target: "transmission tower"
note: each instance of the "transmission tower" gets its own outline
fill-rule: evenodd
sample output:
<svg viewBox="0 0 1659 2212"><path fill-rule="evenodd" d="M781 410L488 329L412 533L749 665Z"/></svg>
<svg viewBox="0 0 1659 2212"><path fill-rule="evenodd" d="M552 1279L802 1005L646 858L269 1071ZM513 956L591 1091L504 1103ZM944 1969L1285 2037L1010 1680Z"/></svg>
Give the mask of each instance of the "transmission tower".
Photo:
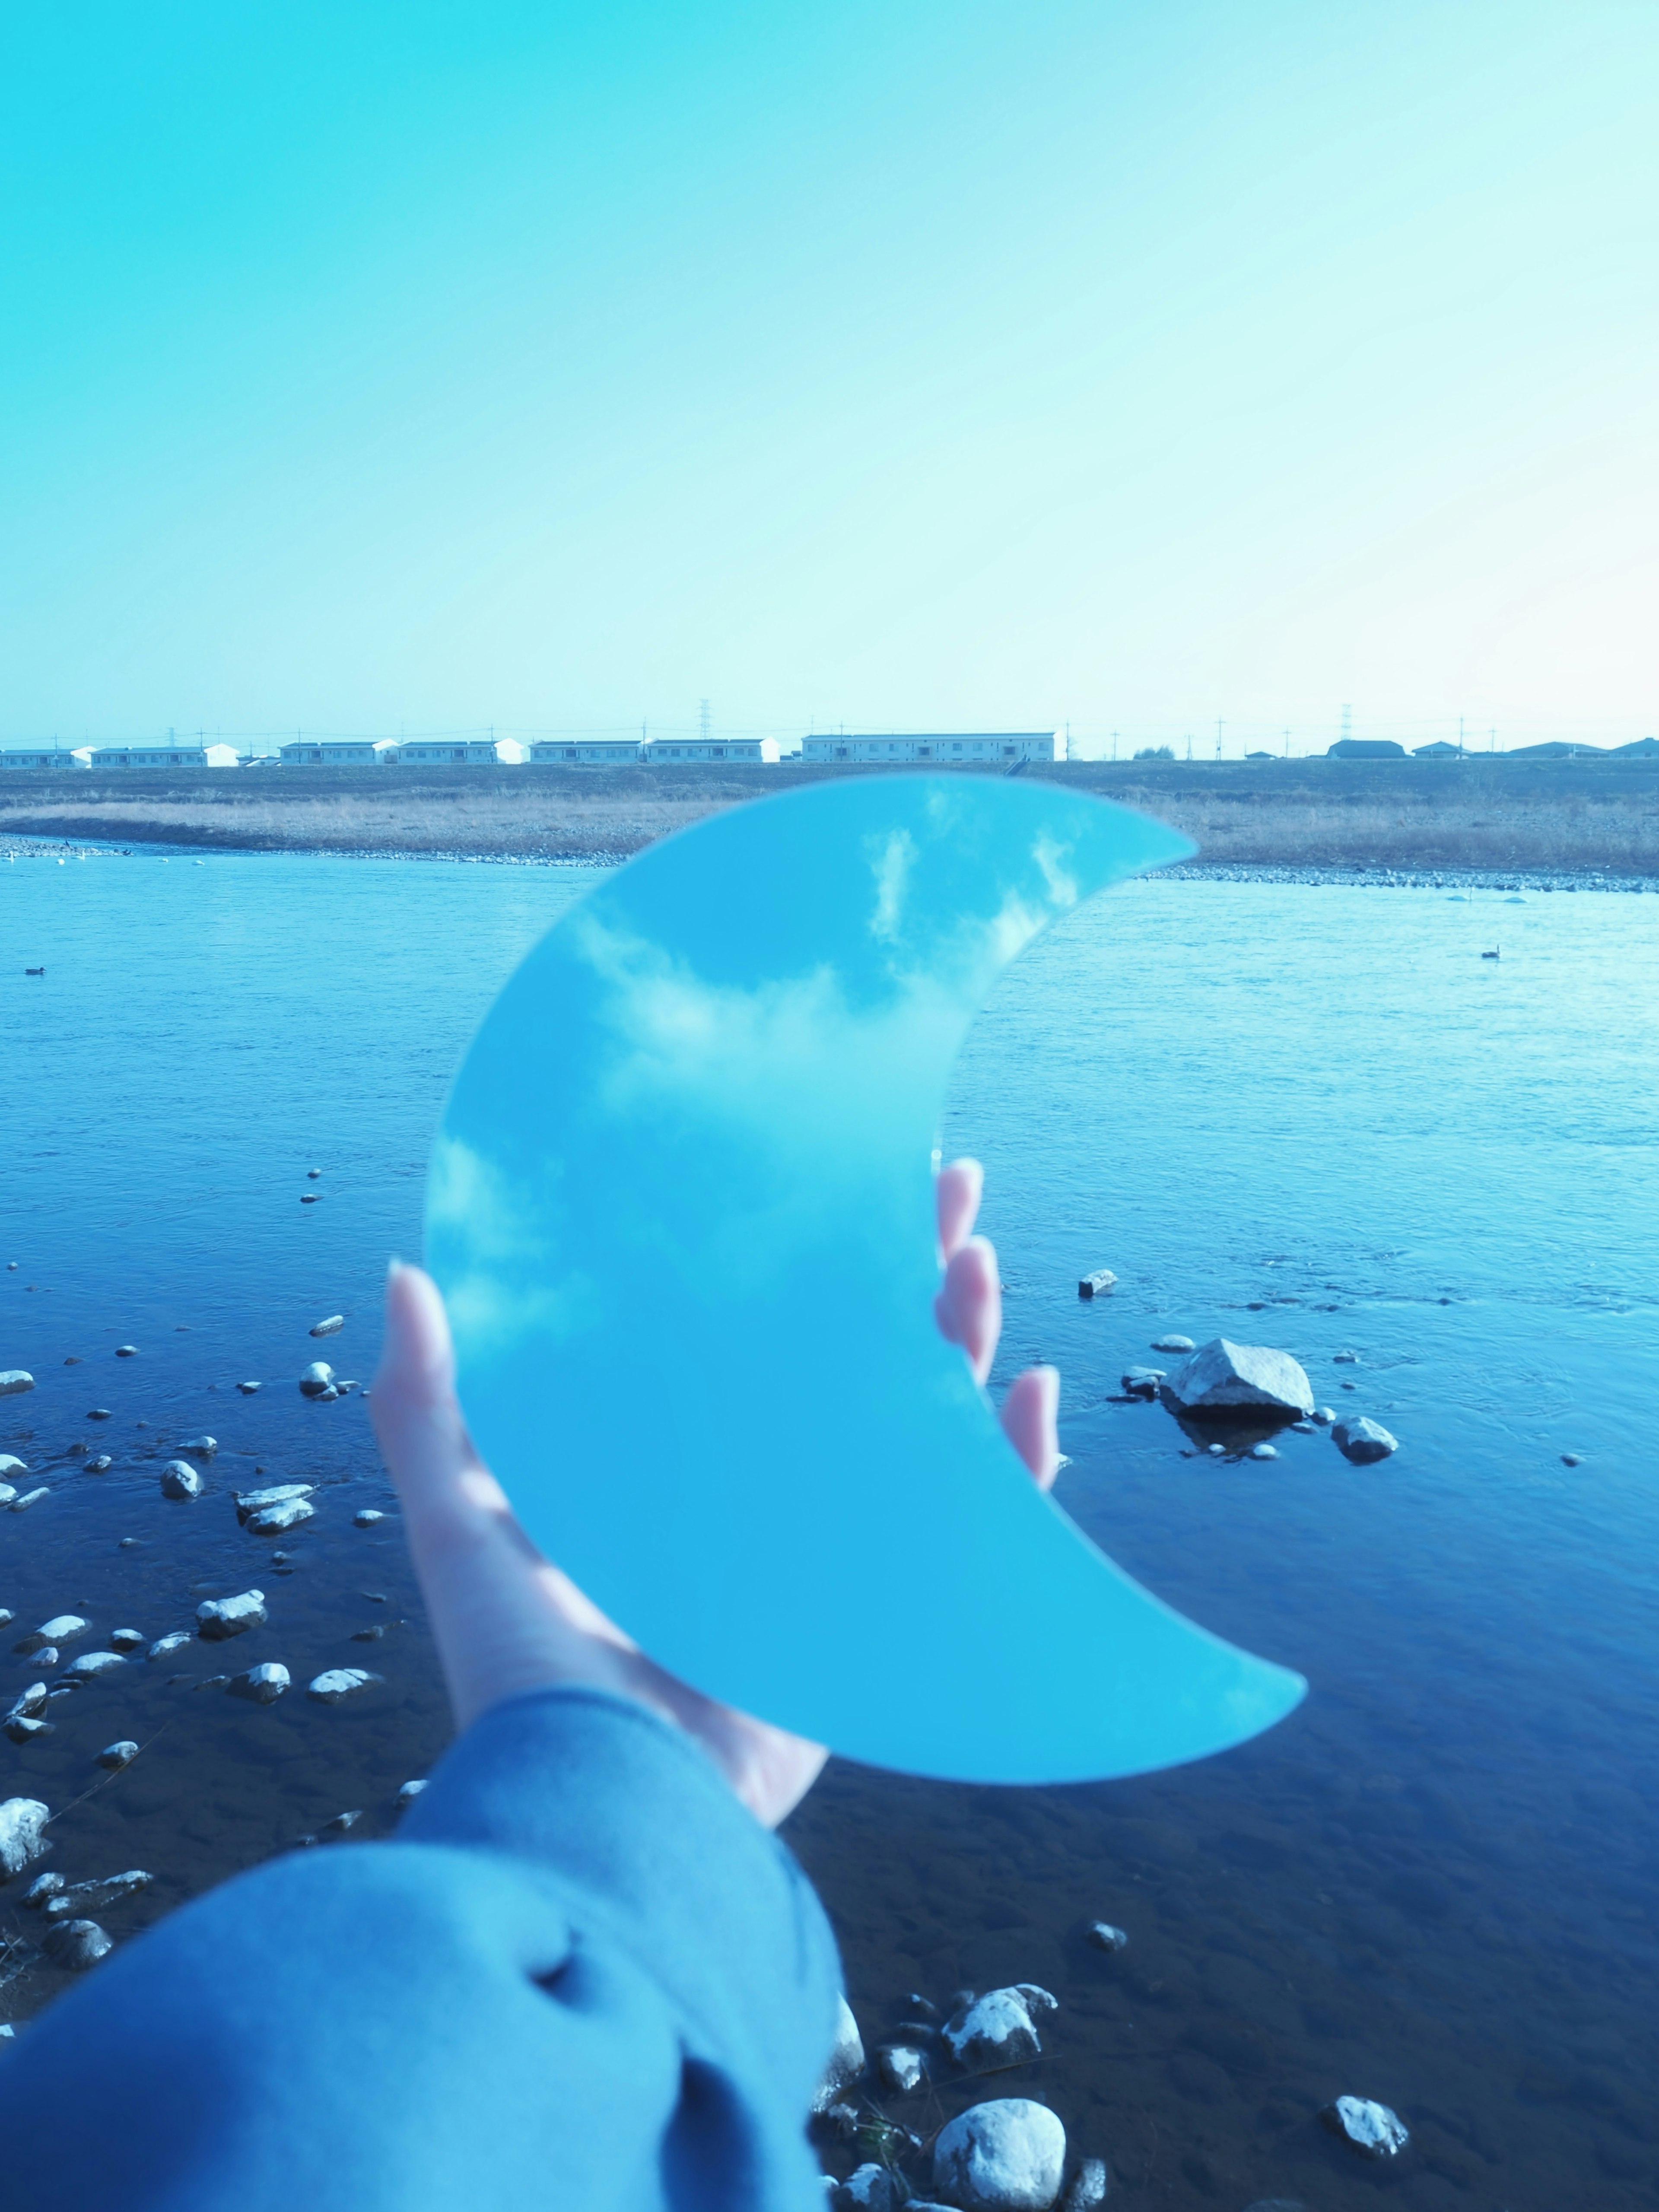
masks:
<svg viewBox="0 0 1659 2212"><path fill-rule="evenodd" d="M699 724L700 742L706 746L710 740L710 702L706 698L700 701Z"/></svg>

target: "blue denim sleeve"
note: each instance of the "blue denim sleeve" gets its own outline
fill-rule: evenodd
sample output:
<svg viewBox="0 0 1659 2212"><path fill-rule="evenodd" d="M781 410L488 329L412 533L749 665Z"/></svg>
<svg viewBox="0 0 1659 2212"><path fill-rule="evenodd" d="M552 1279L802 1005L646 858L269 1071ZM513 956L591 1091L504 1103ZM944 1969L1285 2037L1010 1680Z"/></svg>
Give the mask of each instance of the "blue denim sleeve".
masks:
<svg viewBox="0 0 1659 2212"><path fill-rule="evenodd" d="M560 1689L511 1700L489 1711L448 1751L393 1842L312 1850L270 1863L192 1902L106 1960L0 2055L0 2155L8 2202L77 2212L434 2212L473 2205L572 2208L572 2212L820 2212L825 2197L803 2133L806 2107L834 2037L839 1969L823 1910L788 1852L742 1808L693 1741L633 1703L598 1692Z"/></svg>

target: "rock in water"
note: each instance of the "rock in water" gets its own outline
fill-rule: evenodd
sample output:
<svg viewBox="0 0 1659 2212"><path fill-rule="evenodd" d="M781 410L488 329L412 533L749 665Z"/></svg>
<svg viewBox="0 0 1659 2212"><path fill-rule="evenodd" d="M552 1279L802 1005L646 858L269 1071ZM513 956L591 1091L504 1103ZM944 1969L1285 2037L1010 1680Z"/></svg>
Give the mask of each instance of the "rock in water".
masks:
<svg viewBox="0 0 1659 2212"><path fill-rule="evenodd" d="M375 1525L386 1517L382 1510L373 1509L361 1509L354 1516L354 1525L359 1528L368 1528Z"/></svg>
<svg viewBox="0 0 1659 2212"><path fill-rule="evenodd" d="M96 1923L89 1919L79 1918L56 1923L48 1931L42 1947L54 1963L72 1972L87 1969L106 1956L113 1947L111 1937Z"/></svg>
<svg viewBox="0 0 1659 2212"><path fill-rule="evenodd" d="M1337 1418L1334 1410L1328 1407L1316 1407L1310 1417L1313 1422L1317 1425L1328 1427L1334 1425Z"/></svg>
<svg viewBox="0 0 1659 2212"><path fill-rule="evenodd" d="M198 1635L207 1640L224 1640L266 1623L268 1617L262 1592L253 1589L227 1599L205 1602L198 1607Z"/></svg>
<svg viewBox="0 0 1659 2212"><path fill-rule="evenodd" d="M0 1505L10 1505L15 1500L17 1495L16 1489L12 1486L0 1481Z"/></svg>
<svg viewBox="0 0 1659 2212"><path fill-rule="evenodd" d="M228 1693L264 1705L272 1704L289 1689L291 1679L288 1668L279 1662L264 1662L232 1678L226 1686Z"/></svg>
<svg viewBox="0 0 1659 2212"><path fill-rule="evenodd" d="M140 1746L133 1740L121 1740L108 1745L97 1754L96 1764L112 1772L121 1771L138 1755Z"/></svg>
<svg viewBox="0 0 1659 2212"><path fill-rule="evenodd" d="M345 1835L355 1827L362 1817L361 1808L343 1812L335 1816L323 1825L318 1832L321 1838Z"/></svg>
<svg viewBox="0 0 1659 2212"><path fill-rule="evenodd" d="M27 1471L27 1464L16 1456L8 1454L0 1454L0 1478L25 1474Z"/></svg>
<svg viewBox="0 0 1659 2212"><path fill-rule="evenodd" d="M40 1877L25 1895L22 1903L42 1907L48 1918L67 1918L82 1910L100 1910L149 1887L154 1878L148 1871L134 1869L109 1877L85 1881L65 1887L58 1875ZM44 1887L48 1881L54 1886L48 1893Z"/></svg>
<svg viewBox="0 0 1659 2212"><path fill-rule="evenodd" d="M310 1496L315 1486L301 1483L291 1483L234 1494L238 1520L245 1523L255 1514L272 1506Z"/></svg>
<svg viewBox="0 0 1659 2212"><path fill-rule="evenodd" d="M1162 1352L1189 1354L1195 1349L1194 1340L1183 1334L1174 1334L1163 1336L1154 1341L1150 1348Z"/></svg>
<svg viewBox="0 0 1659 2212"><path fill-rule="evenodd" d="M12 1498L8 1510L13 1512L24 1512L51 1494L49 1487L42 1486Z"/></svg>
<svg viewBox="0 0 1659 2212"><path fill-rule="evenodd" d="M397 1794L397 1803L400 1806L407 1806L428 1786L424 1779L413 1779L401 1785Z"/></svg>
<svg viewBox="0 0 1659 2212"><path fill-rule="evenodd" d="M26 1797L13 1797L0 1803L0 1880L12 1878L43 1855L46 1848L42 1833L50 1810L43 1802Z"/></svg>
<svg viewBox="0 0 1659 2212"><path fill-rule="evenodd" d="M0 1726L9 1739L18 1745L26 1744L44 1735L53 1732L54 1724L41 1718L14 1711Z"/></svg>
<svg viewBox="0 0 1659 2212"><path fill-rule="evenodd" d="M177 1500L191 1499L201 1495L204 1486L201 1474L182 1460L173 1460L165 1466L159 1479L163 1497Z"/></svg>
<svg viewBox="0 0 1659 2212"><path fill-rule="evenodd" d="M302 1395L313 1398L320 1397L334 1389L334 1370L327 1362L317 1361L308 1365L299 1379L299 1388Z"/></svg>
<svg viewBox="0 0 1659 2212"><path fill-rule="evenodd" d="M1250 1447L1249 1456L1255 1460L1262 1461L1276 1460L1279 1455L1277 1447L1263 1440Z"/></svg>
<svg viewBox="0 0 1659 2212"><path fill-rule="evenodd" d="M1127 1395L1154 1401L1165 1377L1165 1370L1146 1366L1134 1366L1125 1371L1121 1377L1121 1387Z"/></svg>
<svg viewBox="0 0 1659 2212"><path fill-rule="evenodd" d="M894 2045L880 2047L877 2055L878 2073L884 2087L895 2094L910 2094L920 2087L925 2078L925 2069L921 2052L911 2045Z"/></svg>
<svg viewBox="0 0 1659 2212"><path fill-rule="evenodd" d="M122 1655L111 1651L94 1651L83 1655L74 1661L67 1671L68 1679L79 1682L94 1680L122 1667L126 1663Z"/></svg>
<svg viewBox="0 0 1659 2212"><path fill-rule="evenodd" d="M1332 1428L1332 1437L1346 1459L1356 1464L1369 1464L1382 1460L1398 1449L1398 1440L1379 1424L1367 1418L1337 1422Z"/></svg>
<svg viewBox="0 0 1659 2212"><path fill-rule="evenodd" d="M1319 2115L1326 2125L1364 2155L1379 2160L1397 2156L1409 2141L1409 2131L1392 2109L1378 2102L1350 2095L1340 2095Z"/></svg>
<svg viewBox="0 0 1659 2212"><path fill-rule="evenodd" d="M45 1711L48 1694L47 1686L43 1680L30 1685L19 1694L7 1715L7 1719L39 1717Z"/></svg>
<svg viewBox="0 0 1659 2212"><path fill-rule="evenodd" d="M245 1525L253 1533L260 1534L283 1534L313 1517L315 1510L304 1498L292 1498L262 1508L246 1516Z"/></svg>
<svg viewBox="0 0 1659 2212"><path fill-rule="evenodd" d="M959 2064L971 2070L1018 2063L1038 2056L1042 2050L1033 2017L1058 2008L1056 1998L1037 1985L1022 1984L994 1989L969 2003L944 2030L945 2039Z"/></svg>
<svg viewBox="0 0 1659 2212"><path fill-rule="evenodd" d="M86 1461L86 1472L95 1474L100 1474L106 1472L113 1463L112 1455L108 1454L99 1454Z"/></svg>
<svg viewBox="0 0 1659 2212"><path fill-rule="evenodd" d="M1109 1953L1116 1954L1126 1948L1129 1939L1126 1931L1113 1924L1102 1922L1091 1924L1089 1933L1089 1940L1094 1947Z"/></svg>
<svg viewBox="0 0 1659 2212"><path fill-rule="evenodd" d="M958 2115L940 2131L934 2146L933 2187L963 2212L1047 2212L1059 2191L1066 2157L1066 2131L1057 2116L1046 2106L1024 2098L985 2101Z"/></svg>
<svg viewBox="0 0 1659 2212"><path fill-rule="evenodd" d="M194 1640L191 1632L185 1631L174 1631L164 1636L151 1645L147 1655L149 1661L155 1661L173 1652Z"/></svg>
<svg viewBox="0 0 1659 2212"><path fill-rule="evenodd" d="M22 1370L0 1370L0 1396L17 1394L31 1390L34 1386L33 1374Z"/></svg>
<svg viewBox="0 0 1659 2212"><path fill-rule="evenodd" d="M118 1358L129 1358L137 1356L137 1346L130 1344L115 1346L115 1355Z"/></svg>
<svg viewBox="0 0 1659 2212"><path fill-rule="evenodd" d="M211 1436L206 1434L188 1441L180 1446L180 1451L210 1460L216 1455L218 1449L217 1440Z"/></svg>
<svg viewBox="0 0 1659 2212"><path fill-rule="evenodd" d="M59 1646L74 1640L87 1632L91 1625L87 1619L79 1615L65 1614L51 1618L29 1636L20 1640L14 1648L21 1654L28 1654L47 1645Z"/></svg>
<svg viewBox="0 0 1659 2212"><path fill-rule="evenodd" d="M109 1641L112 1649L125 1654L141 1646L147 1641L143 1632L131 1628L123 1628L112 1632Z"/></svg>
<svg viewBox="0 0 1659 2212"><path fill-rule="evenodd" d="M832 2212L898 2212L902 2201L896 2193L893 2175L888 2168L871 2161L860 2166L848 2179L831 2187L828 2196Z"/></svg>
<svg viewBox="0 0 1659 2212"><path fill-rule="evenodd" d="M307 1695L320 1702L337 1704L347 1697L383 1680L382 1675L361 1668L340 1668L325 1671L310 1681Z"/></svg>
<svg viewBox="0 0 1659 2212"><path fill-rule="evenodd" d="M824 2073L810 2106L813 2114L821 2116L839 2100L843 2090L863 2073L866 2057L855 2019L843 1995L840 1999L836 2041Z"/></svg>
<svg viewBox="0 0 1659 2212"><path fill-rule="evenodd" d="M1061 2203L1060 2212L1096 2212L1096 2209L1105 2203L1109 2194L1109 2179L1105 2162L1099 2159L1084 2159L1066 2191Z"/></svg>
<svg viewBox="0 0 1659 2212"><path fill-rule="evenodd" d="M1079 1284L1079 1294L1081 1298L1091 1299L1098 1295L1106 1295L1111 1292L1117 1279L1112 1271L1103 1268L1091 1272L1082 1278Z"/></svg>
<svg viewBox="0 0 1659 2212"><path fill-rule="evenodd" d="M323 1338L338 1333L343 1329L344 1316L337 1314L325 1318L311 1328L309 1334L313 1338Z"/></svg>
<svg viewBox="0 0 1659 2212"><path fill-rule="evenodd" d="M1247 1407L1270 1408L1292 1417L1311 1414L1314 1402L1310 1384L1301 1365L1287 1354L1272 1348L1238 1346L1222 1337L1203 1345L1169 1376L1170 1395L1188 1412L1223 1412Z"/></svg>
<svg viewBox="0 0 1659 2212"><path fill-rule="evenodd" d="M236 1387L242 1395L254 1395L263 1387L258 1380L246 1380L239 1382Z"/></svg>

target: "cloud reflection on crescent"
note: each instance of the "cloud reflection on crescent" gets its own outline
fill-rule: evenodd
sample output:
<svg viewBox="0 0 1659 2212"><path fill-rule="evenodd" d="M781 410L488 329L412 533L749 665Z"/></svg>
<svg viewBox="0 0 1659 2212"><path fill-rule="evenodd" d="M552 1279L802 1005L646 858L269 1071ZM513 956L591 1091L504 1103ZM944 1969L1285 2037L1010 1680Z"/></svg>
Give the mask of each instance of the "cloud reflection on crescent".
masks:
<svg viewBox="0 0 1659 2212"><path fill-rule="evenodd" d="M999 973L1051 920L1115 879L1184 856L1187 841L1133 811L1036 781L874 775L820 783L722 813L651 848L592 890L539 942L502 990L473 1042L451 1094L431 1164L427 1249L456 1332L461 1399L475 1438L532 1538L657 1660L705 1692L866 1762L943 1778L1016 1783L1103 1778L1165 1766L1227 1747L1273 1723L1303 1696L1302 1680L1192 1625L1130 1579L1031 1484L959 1352L938 1334L932 1159L942 1099L960 1043Z"/></svg>

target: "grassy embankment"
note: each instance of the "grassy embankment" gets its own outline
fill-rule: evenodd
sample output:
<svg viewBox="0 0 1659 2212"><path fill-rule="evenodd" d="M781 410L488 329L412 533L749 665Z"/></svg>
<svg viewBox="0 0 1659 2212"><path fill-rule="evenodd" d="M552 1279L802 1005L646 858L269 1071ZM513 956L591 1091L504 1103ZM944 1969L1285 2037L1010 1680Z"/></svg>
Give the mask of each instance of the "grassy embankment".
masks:
<svg viewBox="0 0 1659 2212"><path fill-rule="evenodd" d="M191 776L10 773L0 785L0 834L249 849L302 849L578 858L623 855L721 806L827 776L875 772L786 764L776 768L334 771L272 769ZM1030 773L1141 807L1188 831L1212 864L1521 870L1659 876L1659 769L1650 762L1520 762L1498 755L1457 763L1073 763Z"/></svg>

